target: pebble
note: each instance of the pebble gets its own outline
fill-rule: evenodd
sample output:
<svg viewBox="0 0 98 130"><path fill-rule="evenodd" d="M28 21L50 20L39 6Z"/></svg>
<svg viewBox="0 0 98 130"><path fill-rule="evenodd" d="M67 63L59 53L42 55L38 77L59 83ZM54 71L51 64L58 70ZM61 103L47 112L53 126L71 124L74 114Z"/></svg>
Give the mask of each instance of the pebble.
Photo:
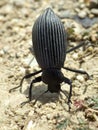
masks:
<svg viewBox="0 0 98 130"><path fill-rule="evenodd" d="M3 15L0 15L0 22L3 22L5 18L4 17Z"/></svg>
<svg viewBox="0 0 98 130"><path fill-rule="evenodd" d="M48 120L52 120L53 119L53 115L49 114L47 114L47 118Z"/></svg>
<svg viewBox="0 0 98 130"><path fill-rule="evenodd" d="M80 4L79 8L80 7L82 9L84 9L86 5L84 3Z"/></svg>
<svg viewBox="0 0 98 130"><path fill-rule="evenodd" d="M84 77L82 75L78 75L76 78L78 81L83 82L84 81Z"/></svg>
<svg viewBox="0 0 98 130"><path fill-rule="evenodd" d="M90 46L87 48L87 52L88 51L93 53L93 49L94 50L92 46Z"/></svg>
<svg viewBox="0 0 98 130"><path fill-rule="evenodd" d="M35 115L34 114L34 110L31 110L28 115L29 116Z"/></svg>
<svg viewBox="0 0 98 130"><path fill-rule="evenodd" d="M56 124L58 122L54 119L48 121L50 125L51 124Z"/></svg>
<svg viewBox="0 0 98 130"><path fill-rule="evenodd" d="M23 1L17 0L13 0L12 3L16 6L20 8L21 6L22 8L24 4L24 0Z"/></svg>
<svg viewBox="0 0 98 130"><path fill-rule="evenodd" d="M27 128L26 130L33 130L35 128L36 124L37 123L34 123L31 119L28 123Z"/></svg>
<svg viewBox="0 0 98 130"><path fill-rule="evenodd" d="M56 107L56 103L51 103L51 106L54 110Z"/></svg>
<svg viewBox="0 0 98 130"><path fill-rule="evenodd" d="M98 8L98 0L90 0L89 3L90 1L89 7L92 8Z"/></svg>
<svg viewBox="0 0 98 130"><path fill-rule="evenodd" d="M93 8L92 10L91 8L91 13L93 13L93 14L98 16L98 9Z"/></svg>
<svg viewBox="0 0 98 130"><path fill-rule="evenodd" d="M83 11L87 13L85 14L90 14L90 10L88 8L84 8Z"/></svg>
<svg viewBox="0 0 98 130"><path fill-rule="evenodd" d="M90 12L89 17L90 18L94 18L94 14L91 14Z"/></svg>
<svg viewBox="0 0 98 130"><path fill-rule="evenodd" d="M47 121L47 119L45 115L42 115L41 118L41 119L44 121L42 122Z"/></svg>
<svg viewBox="0 0 98 130"><path fill-rule="evenodd" d="M71 17L71 13L70 10L66 10L64 11L60 11L60 15L59 13L60 18L62 18L62 19L67 17Z"/></svg>
<svg viewBox="0 0 98 130"><path fill-rule="evenodd" d="M91 40L94 42L96 42L98 38L98 34L92 34L91 36Z"/></svg>
<svg viewBox="0 0 98 130"><path fill-rule="evenodd" d="M1 8L1 13L3 14L7 14L11 13L13 9L12 5L8 4L8 5L3 6L3 8Z"/></svg>
<svg viewBox="0 0 98 130"><path fill-rule="evenodd" d="M80 9L78 8L73 9L78 13L80 12Z"/></svg>
<svg viewBox="0 0 98 130"><path fill-rule="evenodd" d="M0 57L3 57L4 53L5 54L3 50L0 50Z"/></svg>
<svg viewBox="0 0 98 130"><path fill-rule="evenodd" d="M26 72L25 68L21 67L20 66L19 71L21 74L25 74L25 70Z"/></svg>
<svg viewBox="0 0 98 130"><path fill-rule="evenodd" d="M76 59L74 60L78 59L78 55L79 54L75 53L72 55L73 59Z"/></svg>
<svg viewBox="0 0 98 130"><path fill-rule="evenodd" d="M0 64L3 63L3 58L0 57Z"/></svg>
<svg viewBox="0 0 98 130"><path fill-rule="evenodd" d="M15 55L16 59L17 58L21 57L21 55L18 51Z"/></svg>
<svg viewBox="0 0 98 130"><path fill-rule="evenodd" d="M9 51L10 47L9 46L5 46L3 49L4 53L7 53Z"/></svg>
<svg viewBox="0 0 98 130"><path fill-rule="evenodd" d="M84 11L80 11L78 14L79 17L81 18L85 18L87 15L88 14Z"/></svg>

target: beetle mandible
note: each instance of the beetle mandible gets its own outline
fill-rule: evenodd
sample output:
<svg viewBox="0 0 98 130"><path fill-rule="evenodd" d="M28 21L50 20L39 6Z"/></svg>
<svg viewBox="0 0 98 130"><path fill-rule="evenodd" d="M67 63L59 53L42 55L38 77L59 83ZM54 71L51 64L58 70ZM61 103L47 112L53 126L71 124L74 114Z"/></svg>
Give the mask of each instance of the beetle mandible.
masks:
<svg viewBox="0 0 98 130"><path fill-rule="evenodd" d="M33 46L35 57L41 69L41 70L38 71L34 73L29 74L24 76L21 81L19 86L10 90L11 91L21 86L23 82L23 80L32 77L30 76L34 76L42 72L42 75L33 79L30 85L29 92L29 100L30 102L32 97L32 93L31 91L33 83L36 83L42 81L46 84L48 85L48 89L44 93L48 91L49 91L52 93L56 92L58 93L63 90L61 90L61 83L64 82L68 84L69 84L70 88L68 100L69 109L70 109L70 105L72 93L72 84L71 80L64 76L62 72L61 73L61 68L67 69L67 70L83 74L87 74L87 76L88 76L87 72L79 70L69 69L71 68L64 67L64 62L66 57L66 53L71 52L69 51L67 51L67 41L66 32L63 24L57 15L53 12L51 8L47 8L43 13L43 14L38 17L33 27L32 34L32 38ZM73 48L72 47L71 51L75 49L80 47L83 43Z"/></svg>

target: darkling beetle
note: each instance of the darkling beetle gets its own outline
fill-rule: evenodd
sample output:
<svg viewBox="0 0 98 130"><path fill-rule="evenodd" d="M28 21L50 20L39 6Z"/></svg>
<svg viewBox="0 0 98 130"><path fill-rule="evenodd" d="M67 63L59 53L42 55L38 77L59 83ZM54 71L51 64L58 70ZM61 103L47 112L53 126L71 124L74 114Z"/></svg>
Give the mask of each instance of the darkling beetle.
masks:
<svg viewBox="0 0 98 130"><path fill-rule="evenodd" d="M42 75L33 79L30 85L29 92L29 101L31 101L32 97L32 88L33 84L38 82L42 81L46 84L48 84L48 89L43 94L49 91L52 93L57 92L55 93L59 93L61 90L62 92L60 84L63 82L64 82L70 85L70 88L68 100L69 111L70 109L70 105L72 93L72 84L71 80L64 76L62 72L61 73L61 68L74 72L85 74L88 76L89 76L87 72L84 71L71 69L67 67L64 67L64 63L66 56L66 54L82 46L84 44L82 43L75 47L67 51L67 39L65 30L64 26L57 15L53 12L51 8L47 8L43 13L43 14L39 16L35 23L33 27L32 34L32 38L34 53L37 61L41 69L41 70L38 71L34 73L29 74L24 76L21 81L19 86L14 88L10 89L10 92L15 89L22 86L23 80L32 77L30 76L34 76L42 72Z"/></svg>

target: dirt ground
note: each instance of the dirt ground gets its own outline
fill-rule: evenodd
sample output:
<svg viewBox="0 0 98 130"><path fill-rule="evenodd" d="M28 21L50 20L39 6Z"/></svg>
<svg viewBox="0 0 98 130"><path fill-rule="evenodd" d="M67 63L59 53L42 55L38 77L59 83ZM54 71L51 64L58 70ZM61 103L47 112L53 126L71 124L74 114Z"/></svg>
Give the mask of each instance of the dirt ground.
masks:
<svg viewBox="0 0 98 130"><path fill-rule="evenodd" d="M94 23L88 28L83 27L81 23L77 22L73 19L69 18L65 18L70 15L81 15L81 10L83 11L88 10L88 16L94 18L98 18L98 13L91 11L90 2L92 1L80 0L78 1L74 0L70 0L65 2L64 0L59 1L57 0L21 0L0 0L0 130L98 130L98 23ZM40 94L47 90L47 86L43 83L36 83L32 89L32 101L30 104L28 103L21 108L21 103L28 100L27 99L30 82L34 77L28 80L25 80L23 84L22 93L20 93L19 89L13 92L9 93L10 89L19 85L20 81L25 74L36 71L40 69L33 54L31 53L30 49L32 46L32 28L35 20L42 12L42 11L48 7L51 7L55 13L62 17L62 21L68 34L68 38L69 44L68 49L78 44L82 41L89 43L84 49L80 48L68 54L64 65L72 68L85 70L90 75L90 79L87 79L86 75L76 74L72 72L62 69L63 74L72 80L73 84L71 111L68 113L67 97L62 93L59 95L55 93L47 93L40 97L35 105L32 104ZM63 83L62 86L62 90L68 94L69 86ZM92 8L96 8L95 6ZM31 61L33 57L33 61Z"/></svg>

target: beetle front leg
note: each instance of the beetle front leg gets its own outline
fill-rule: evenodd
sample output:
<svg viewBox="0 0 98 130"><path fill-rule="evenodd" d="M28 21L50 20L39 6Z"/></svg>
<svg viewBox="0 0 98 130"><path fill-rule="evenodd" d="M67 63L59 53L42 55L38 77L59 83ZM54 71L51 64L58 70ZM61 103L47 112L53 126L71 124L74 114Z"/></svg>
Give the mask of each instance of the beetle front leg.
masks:
<svg viewBox="0 0 98 130"><path fill-rule="evenodd" d="M41 76L38 77L33 80L32 81L30 85L29 92L29 101L31 101L32 97L32 89L33 83L36 83L42 81L41 78Z"/></svg>
<svg viewBox="0 0 98 130"><path fill-rule="evenodd" d="M28 95L29 100L22 103L21 102L21 106L23 106L27 103L29 103L32 99L32 89L33 83L36 83L41 81L41 76L38 77L31 81L33 82L30 83L29 92L29 97Z"/></svg>
<svg viewBox="0 0 98 130"><path fill-rule="evenodd" d="M39 71L25 75L21 80L20 85L9 90L9 92L11 92L18 88L20 88L20 93L22 90L22 86L24 79L27 79L38 74L39 73L43 71L41 70Z"/></svg>
<svg viewBox="0 0 98 130"><path fill-rule="evenodd" d="M72 90L72 84L71 80L65 77L64 78L64 82L70 85L70 88L68 100L69 112L71 108L70 104L71 102Z"/></svg>

